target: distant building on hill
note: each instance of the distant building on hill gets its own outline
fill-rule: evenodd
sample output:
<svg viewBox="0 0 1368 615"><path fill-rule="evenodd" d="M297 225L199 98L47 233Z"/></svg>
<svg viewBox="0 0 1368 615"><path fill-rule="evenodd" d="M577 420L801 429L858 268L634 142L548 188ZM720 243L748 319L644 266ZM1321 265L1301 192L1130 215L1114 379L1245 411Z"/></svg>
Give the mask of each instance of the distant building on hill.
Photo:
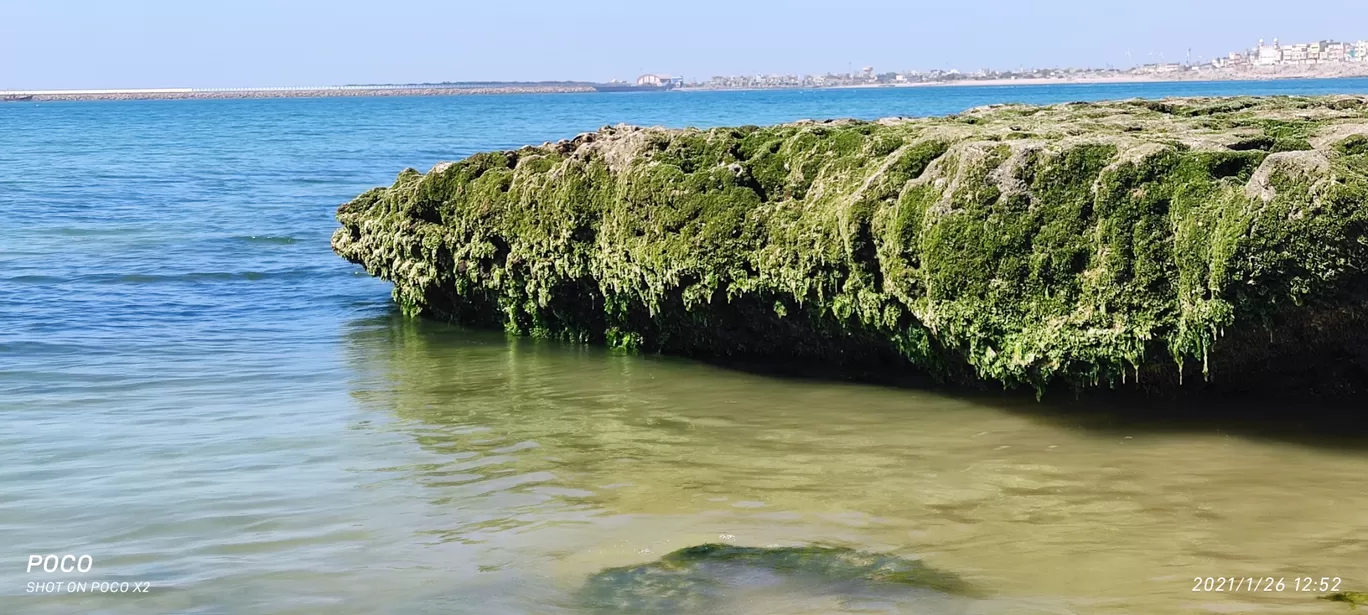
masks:
<svg viewBox="0 0 1368 615"><path fill-rule="evenodd" d="M1216 68L1238 68L1250 65L1251 61L1251 55L1243 53L1231 52L1226 57L1214 59L1212 63Z"/></svg>
<svg viewBox="0 0 1368 615"><path fill-rule="evenodd" d="M1155 64L1148 64L1135 68L1132 72L1138 74L1164 74L1181 72L1188 69L1184 65L1176 63L1159 63Z"/></svg>
<svg viewBox="0 0 1368 615"><path fill-rule="evenodd" d="M1321 41L1320 62L1344 62L1348 61L1350 56L1349 52L1353 45L1340 42L1328 41Z"/></svg>
<svg viewBox="0 0 1368 615"><path fill-rule="evenodd" d="M1255 66L1306 65L1368 61L1368 40L1363 40L1353 43L1325 40L1313 43L1302 43L1282 46L1275 37L1272 45L1267 45L1260 39L1258 46L1248 52L1249 62ZM1228 62L1217 62L1218 66L1235 64ZM1230 54L1232 58L1238 54Z"/></svg>
<svg viewBox="0 0 1368 615"><path fill-rule="evenodd" d="M1311 56L1309 44L1298 44L1280 48L1281 55L1279 64L1287 65L1298 65L1307 63Z"/></svg>
<svg viewBox="0 0 1368 615"><path fill-rule="evenodd" d="M1282 63L1282 50L1278 43L1278 39L1275 38L1272 45L1265 45L1263 40L1261 39L1251 56L1253 64L1257 66L1270 66Z"/></svg>

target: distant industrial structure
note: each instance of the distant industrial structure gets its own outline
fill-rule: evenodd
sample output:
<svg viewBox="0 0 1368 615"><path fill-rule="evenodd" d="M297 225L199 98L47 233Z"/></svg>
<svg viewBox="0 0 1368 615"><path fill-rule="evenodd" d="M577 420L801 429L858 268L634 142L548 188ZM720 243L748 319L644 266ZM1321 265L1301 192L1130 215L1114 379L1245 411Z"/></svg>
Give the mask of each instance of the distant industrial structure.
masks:
<svg viewBox="0 0 1368 615"><path fill-rule="evenodd" d="M664 88L670 88L679 86L683 84L683 79L664 74L646 74L639 77L636 82L637 86Z"/></svg>
<svg viewBox="0 0 1368 615"><path fill-rule="evenodd" d="M617 80L606 83L592 84L593 89L598 92L645 92L670 90L683 85L683 79L664 74L647 74L639 76L634 83Z"/></svg>

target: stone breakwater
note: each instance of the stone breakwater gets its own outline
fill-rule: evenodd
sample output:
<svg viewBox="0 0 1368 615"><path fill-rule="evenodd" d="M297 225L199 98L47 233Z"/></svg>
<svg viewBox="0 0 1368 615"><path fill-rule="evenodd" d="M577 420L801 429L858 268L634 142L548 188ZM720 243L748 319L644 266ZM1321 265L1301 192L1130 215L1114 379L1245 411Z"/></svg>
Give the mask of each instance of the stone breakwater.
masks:
<svg viewBox="0 0 1368 615"><path fill-rule="evenodd" d="M55 92L24 94L34 101L121 100L164 100L298 98L404 96L437 96L513 94L580 93L595 92L589 85L528 85L522 86L471 87L344 88L237 90L183 90Z"/></svg>
<svg viewBox="0 0 1368 615"><path fill-rule="evenodd" d="M675 130L619 126L563 141L440 164L425 174L409 168L390 187L372 189L339 209L333 249L393 285L394 301L411 313L518 333L711 358L801 361L813 366L875 365L958 383L995 383L1044 391L1054 386L1176 388L1361 395L1368 370L1368 96L1136 100L1046 106L995 105L941 118L806 122L778 126Z"/></svg>

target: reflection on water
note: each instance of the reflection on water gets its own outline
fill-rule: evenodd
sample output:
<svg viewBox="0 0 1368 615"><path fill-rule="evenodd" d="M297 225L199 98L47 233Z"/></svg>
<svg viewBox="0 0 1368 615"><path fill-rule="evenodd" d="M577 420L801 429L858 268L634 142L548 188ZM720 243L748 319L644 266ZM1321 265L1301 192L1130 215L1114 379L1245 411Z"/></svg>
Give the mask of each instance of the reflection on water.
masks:
<svg viewBox="0 0 1368 615"><path fill-rule="evenodd" d="M1137 612L1220 611L1257 606L1268 613L1327 609L1307 594L1191 592L1194 576L1340 576L1348 588L1367 584L1368 538L1368 458L1362 450L1305 446L1231 436L1218 431L1167 432L1132 423L1133 433L1070 427L1029 400L987 404L913 391L860 385L765 378L672 359L632 356L397 319L355 329L350 340L354 396L362 406L396 420L386 428L409 435L422 452L404 471L443 516L425 530L432 541L464 543L484 576L536 574L545 580L530 596L555 602L596 570L642 563L683 547L724 539L736 545L836 545L912 557L959 575L994 596L975 612ZM492 590L505 598L525 590L495 585Z"/></svg>
<svg viewBox="0 0 1368 615"><path fill-rule="evenodd" d="M686 361L506 337L388 316L355 320L338 331L338 344L278 348L244 335L237 353L155 355L97 397L55 405L76 379L57 375L40 390L12 389L25 409L0 422L0 527L11 553L0 564L0 612L31 614L550 614L621 613L621 605L672 605L746 615L812 613L1336 613L1345 606L1292 592L1193 593L1193 577L1343 577L1341 591L1368 587L1368 450L1344 438L1329 446L1228 422L1154 424L1087 411L1057 412L1030 399L976 399L907 389L761 376ZM152 595L26 595L25 553L93 553L96 571L77 580L154 582ZM680 561L679 550L706 544L734 545L741 559ZM953 583L887 584L893 579L955 579ZM136 377L158 365L158 380Z"/></svg>

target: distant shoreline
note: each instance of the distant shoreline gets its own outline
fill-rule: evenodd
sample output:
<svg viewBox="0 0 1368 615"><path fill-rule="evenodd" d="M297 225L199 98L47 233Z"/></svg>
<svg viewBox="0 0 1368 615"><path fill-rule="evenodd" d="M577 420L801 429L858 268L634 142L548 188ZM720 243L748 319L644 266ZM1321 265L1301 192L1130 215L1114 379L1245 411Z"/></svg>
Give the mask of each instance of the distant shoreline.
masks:
<svg viewBox="0 0 1368 615"><path fill-rule="evenodd" d="M878 84L843 86L834 86L838 88L852 88L951 87L1030 85L1077 85L1100 84L1151 83L1254 82L1262 82L1322 79L1354 79L1368 77L1368 71L1363 74L1333 75L1254 75L1232 76L1203 75L1195 77L1184 77L1174 78L1155 75L1123 75L1103 77L1058 78L987 79L973 79L902 84Z"/></svg>
<svg viewBox="0 0 1368 615"><path fill-rule="evenodd" d="M449 85L347 86L285 88L204 89L184 88L72 90L20 90L0 91L0 101L18 102L144 100L187 100L420 96L451 96L533 94L596 93L593 83L564 82L551 84L489 83L476 86ZM887 84L867 84L809 87L789 86L734 88L700 86L678 88L674 91L691 92L879 89L942 87L1024 86L1146 83L1188 83L1234 81L1254 82L1311 79L1351 79L1368 77L1368 70L1361 73L1339 74L1284 73L1240 74L1225 73L1175 76L1165 75L1121 75L1086 77L999 79L966 79Z"/></svg>
<svg viewBox="0 0 1368 615"><path fill-rule="evenodd" d="M684 91L756 91L792 89L891 89L937 87L1025 86L1050 85L1077 85L1143 83L1200 83L1223 82L1265 82L1303 80L1328 80L1368 78L1368 66L1364 71L1338 74L1294 73L1234 73L1228 72L1191 75L1129 74L1088 77L1036 78L997 78L944 80L908 83L864 84L810 87L785 86L741 88L720 88L706 87L684 88Z"/></svg>

